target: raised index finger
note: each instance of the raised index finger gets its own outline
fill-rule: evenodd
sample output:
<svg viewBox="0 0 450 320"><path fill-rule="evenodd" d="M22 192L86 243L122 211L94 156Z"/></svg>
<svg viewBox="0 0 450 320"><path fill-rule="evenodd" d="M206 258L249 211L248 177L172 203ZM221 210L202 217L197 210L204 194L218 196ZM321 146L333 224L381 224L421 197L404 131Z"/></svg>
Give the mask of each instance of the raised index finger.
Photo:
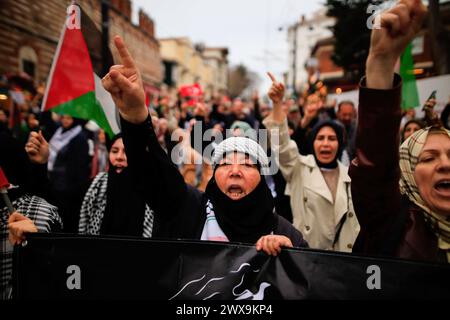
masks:
<svg viewBox="0 0 450 320"><path fill-rule="evenodd" d="M116 36L114 37L114 41L116 48L117 48L123 64L125 67L134 68L135 64L133 59L128 50L123 40L120 36Z"/></svg>
<svg viewBox="0 0 450 320"><path fill-rule="evenodd" d="M275 77L271 72L267 72L268 77L269 76L273 83L277 83L277 81Z"/></svg>

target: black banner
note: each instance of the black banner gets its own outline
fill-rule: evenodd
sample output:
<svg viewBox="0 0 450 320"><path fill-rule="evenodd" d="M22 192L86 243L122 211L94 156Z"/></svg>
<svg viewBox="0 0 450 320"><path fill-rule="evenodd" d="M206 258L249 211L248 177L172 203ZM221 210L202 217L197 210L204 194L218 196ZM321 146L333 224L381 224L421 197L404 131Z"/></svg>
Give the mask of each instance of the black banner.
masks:
<svg viewBox="0 0 450 320"><path fill-rule="evenodd" d="M156 240L37 234L28 237L27 245L16 249L14 259L14 294L17 299L146 299L169 300L223 300L334 299L353 299L418 298L423 299L450 298L450 267L446 265L431 264L392 259L378 259L324 251L300 249L284 249L278 257L270 257L251 246L238 244L197 241L160 241Z"/></svg>

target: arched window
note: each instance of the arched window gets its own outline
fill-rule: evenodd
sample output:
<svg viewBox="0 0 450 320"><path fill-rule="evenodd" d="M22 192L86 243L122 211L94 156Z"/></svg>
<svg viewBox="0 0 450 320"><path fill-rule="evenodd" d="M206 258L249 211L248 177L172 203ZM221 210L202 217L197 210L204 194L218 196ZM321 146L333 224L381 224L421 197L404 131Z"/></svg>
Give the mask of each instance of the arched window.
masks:
<svg viewBox="0 0 450 320"><path fill-rule="evenodd" d="M28 46L22 46L19 50L19 70L26 73L30 76L35 80L36 80L38 75L37 74L38 59L37 55L35 51L32 47Z"/></svg>

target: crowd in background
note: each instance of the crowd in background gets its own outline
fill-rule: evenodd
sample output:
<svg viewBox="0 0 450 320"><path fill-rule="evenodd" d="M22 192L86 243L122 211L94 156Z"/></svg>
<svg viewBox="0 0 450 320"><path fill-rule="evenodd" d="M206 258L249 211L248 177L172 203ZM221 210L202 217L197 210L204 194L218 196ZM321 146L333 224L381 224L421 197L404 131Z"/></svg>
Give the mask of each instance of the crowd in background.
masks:
<svg viewBox="0 0 450 320"><path fill-rule="evenodd" d="M427 12L420 2L411 0L397 5L388 14L411 18L402 20L400 25L387 21L387 26L373 33L366 74L360 85L360 102L358 108L350 101L342 101L338 104L327 101L326 87L319 79L310 78L307 88L299 97L286 97L285 87L270 74L272 85L268 93L271 104L256 94L249 98L218 95L206 101L203 96L165 95L149 97L150 104L144 108L144 92L138 71L121 38L114 38L124 66L116 66L102 80L103 87L111 93L120 114L121 134L111 137L93 123L67 115L40 111L45 85L36 88L26 75L6 75L1 77L0 88L9 98L0 111L0 137L6 142L0 146L2 165L11 176L27 166L32 173L43 172L48 176L21 177L26 191L11 191L17 206L31 192L47 200L40 205L48 209L45 216L65 232L73 233L182 238L256 243L256 247L274 255L284 246L386 255L434 261L450 261L449 193L450 187L450 167L449 138L450 102L438 117L433 113L434 99L426 101L424 118L417 120L414 109L400 111L401 78L393 73L395 62L420 27ZM37 231L37 224L15 212L9 217L10 238L15 245L24 239L23 231ZM278 141L265 150L257 143L262 133L259 129L270 129L269 139ZM279 171L263 174L272 153L276 154ZM25 149L32 163L40 168L25 164ZM50 223L42 223L41 229L48 232ZM142 105L131 105L129 101L142 101ZM61 219L53 215L55 206ZM126 78L131 69L133 76Z"/></svg>
<svg viewBox="0 0 450 320"><path fill-rule="evenodd" d="M16 137L24 147L30 133L41 131L44 137L51 144L48 168L50 186L48 195L58 207L65 223L65 230L69 232L78 231L79 212L83 198L90 184L98 173L107 172L109 166L107 144L108 137L102 129L92 122L50 112L41 112L41 104L46 84L35 87L31 79L25 74L19 75L2 75L0 83L1 90L8 93L9 99L0 109L0 131ZM214 140L223 141L227 130L233 135L250 137L257 139L258 129L266 129L263 123L273 106L255 92L250 98L237 97L233 99L224 94L215 96L206 101L202 95L190 97L167 95L150 97L149 108L153 124L159 143L170 156L177 145L182 152L178 152L184 159L174 159L186 183L203 191L213 172L209 161L203 152L211 143L211 151L216 144ZM342 128L342 137L343 147L338 160L347 167L355 156L355 140L357 128L357 108L352 101L341 101L337 106L335 101L327 101L327 91L325 85L319 80L313 79L308 83L307 88L299 97L292 96L284 100L282 108L287 117L289 135L296 144L301 155L313 154L313 150L308 144L310 134L315 125L321 121L330 120ZM286 181L279 172L266 178L276 202L278 213L292 222L292 213L289 198L285 193ZM401 136L403 141L416 131L426 126L425 119L415 117L416 111L412 108L403 112L401 123ZM444 109L441 115L442 122L448 129L450 122L450 102ZM204 132L211 130L212 138L204 139ZM196 134L201 140L200 146L193 141Z"/></svg>

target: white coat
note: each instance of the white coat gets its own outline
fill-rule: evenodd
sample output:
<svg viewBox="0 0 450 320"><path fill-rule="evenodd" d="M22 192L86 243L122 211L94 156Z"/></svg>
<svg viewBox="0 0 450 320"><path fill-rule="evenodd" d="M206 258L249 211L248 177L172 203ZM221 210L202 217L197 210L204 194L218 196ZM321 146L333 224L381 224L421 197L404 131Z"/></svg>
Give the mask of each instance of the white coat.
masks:
<svg viewBox="0 0 450 320"><path fill-rule="evenodd" d="M327 185L320 169L317 164L313 155L304 156L299 153L296 143L289 138L287 121L281 124L274 122L270 117L263 122L270 132L272 152L276 155L278 165L287 183L285 194L290 195L290 200L293 216L293 225L301 232L311 248L318 249L351 252L354 243L360 230L359 224L354 211L351 195L350 180L347 167L338 162L339 174L336 196L334 201L330 190Z"/></svg>

